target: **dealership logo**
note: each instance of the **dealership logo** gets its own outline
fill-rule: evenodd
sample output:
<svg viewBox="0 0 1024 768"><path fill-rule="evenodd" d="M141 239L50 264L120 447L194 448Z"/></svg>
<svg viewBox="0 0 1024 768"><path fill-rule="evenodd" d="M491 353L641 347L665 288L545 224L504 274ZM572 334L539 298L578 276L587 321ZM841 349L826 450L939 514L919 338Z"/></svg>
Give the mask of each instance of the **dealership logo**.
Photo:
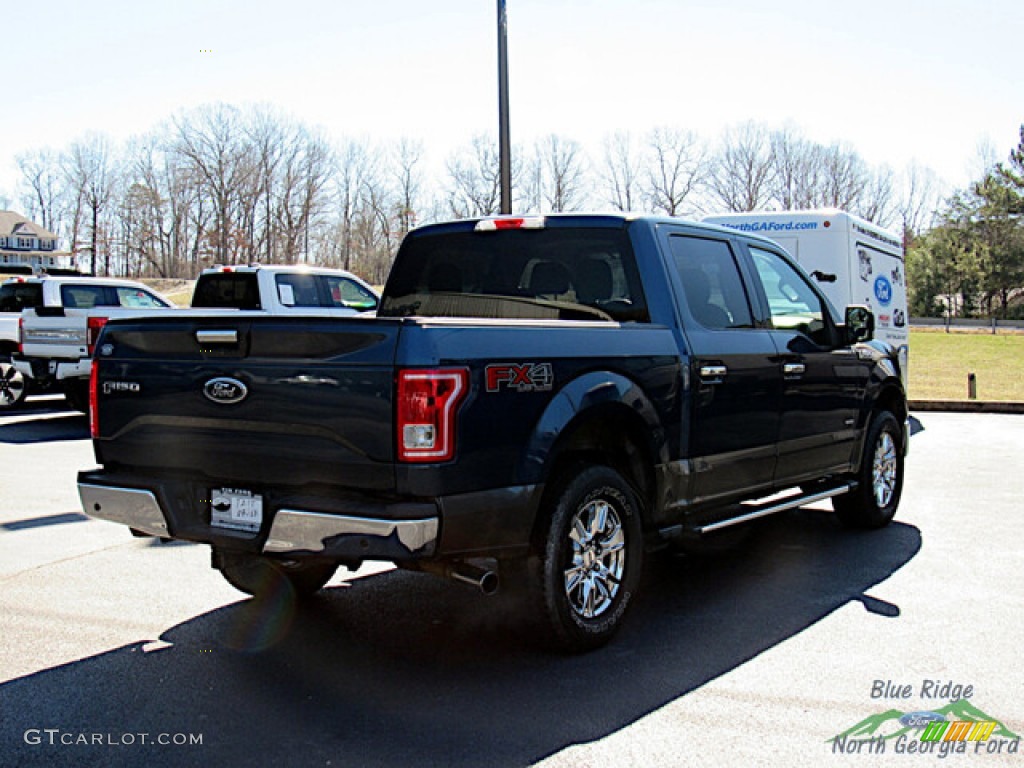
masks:
<svg viewBox="0 0 1024 768"><path fill-rule="evenodd" d="M520 393L548 391L552 389L554 381L553 369L550 363L503 363L488 365L486 369L486 387L488 392L498 392L503 388L512 389Z"/></svg>
<svg viewBox="0 0 1024 768"><path fill-rule="evenodd" d="M1019 754L1020 737L999 720L973 705L963 694L974 694L973 686L938 685L938 681L924 681L918 694L925 700L945 700L950 702L942 706L917 709L906 712L892 708L869 716L828 740L833 754L851 755L866 754L932 754L941 758L951 754L1001 755ZM872 699L907 699L916 693L912 685L894 685L887 681L876 680L871 692Z"/></svg>
<svg viewBox="0 0 1024 768"><path fill-rule="evenodd" d="M207 381L203 388L204 397L217 404L235 404L240 402L248 396L248 389L244 383L236 379L228 377L219 377Z"/></svg>

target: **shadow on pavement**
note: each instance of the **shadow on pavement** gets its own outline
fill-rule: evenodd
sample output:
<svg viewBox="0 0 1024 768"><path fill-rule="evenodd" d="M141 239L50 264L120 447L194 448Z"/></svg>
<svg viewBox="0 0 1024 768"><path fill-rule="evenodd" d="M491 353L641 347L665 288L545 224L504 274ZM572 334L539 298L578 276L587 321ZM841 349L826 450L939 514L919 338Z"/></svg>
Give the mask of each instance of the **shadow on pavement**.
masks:
<svg viewBox="0 0 1024 768"><path fill-rule="evenodd" d="M557 656L536 650L516 636L504 602L429 576L393 571L330 589L307 604L238 602L167 629L160 639L171 645L147 654L142 642L0 685L0 750L14 765L102 764L167 766L232 764L366 766L524 766L573 744L603 738L794 636L853 600L875 615L864 620L899 620L899 607L865 596L865 592L908 562L922 547L919 530L903 523L870 533L842 531L828 512L801 510L763 522L756 538L743 549L713 557L649 556L640 594L622 631L608 647L581 657ZM116 742L127 734L202 734L200 746L133 745L69 746L25 743L26 729L56 728L69 735L100 733ZM168 583L167 590L189 588Z"/></svg>
<svg viewBox="0 0 1024 768"><path fill-rule="evenodd" d="M43 411L43 417L0 424L0 442L12 444L28 444L72 440L86 440L90 438L88 419L85 414L75 411Z"/></svg>
<svg viewBox="0 0 1024 768"><path fill-rule="evenodd" d="M0 530L13 531L25 530L56 525L60 525L79 522L85 522L89 520L87 516L79 512L71 512L61 514L51 515L34 518L13 521L6 523L0 524Z"/></svg>

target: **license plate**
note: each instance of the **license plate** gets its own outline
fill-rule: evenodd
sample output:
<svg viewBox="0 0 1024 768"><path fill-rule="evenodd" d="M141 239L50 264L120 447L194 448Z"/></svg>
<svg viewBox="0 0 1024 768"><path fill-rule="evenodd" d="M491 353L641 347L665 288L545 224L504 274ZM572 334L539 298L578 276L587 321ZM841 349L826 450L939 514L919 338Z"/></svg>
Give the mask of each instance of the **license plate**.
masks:
<svg viewBox="0 0 1024 768"><path fill-rule="evenodd" d="M263 497L248 490L228 488L220 488L211 490L211 526L253 532L257 532L262 522Z"/></svg>

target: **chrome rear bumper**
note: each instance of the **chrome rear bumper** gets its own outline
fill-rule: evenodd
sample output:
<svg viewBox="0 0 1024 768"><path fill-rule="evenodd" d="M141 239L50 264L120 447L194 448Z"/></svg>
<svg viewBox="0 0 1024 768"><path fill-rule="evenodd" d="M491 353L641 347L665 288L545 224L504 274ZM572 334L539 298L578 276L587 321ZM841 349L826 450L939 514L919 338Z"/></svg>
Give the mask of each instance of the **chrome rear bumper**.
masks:
<svg viewBox="0 0 1024 768"><path fill-rule="evenodd" d="M276 554L301 552L329 557L333 555L349 557L354 544L371 559L375 552L394 551L396 545L402 554L427 558L436 551L440 520L436 517L412 520L397 520L347 516L297 509L279 509L275 516L262 552ZM152 536L166 537L170 535L167 517L154 493L144 490L78 482L79 493L85 513L94 518L122 524Z"/></svg>
<svg viewBox="0 0 1024 768"><path fill-rule="evenodd" d="M168 535L168 528L165 517L154 494L149 491L125 488L116 488L78 483L80 497L85 513L94 518L126 525L133 529L155 536L164 537Z"/></svg>

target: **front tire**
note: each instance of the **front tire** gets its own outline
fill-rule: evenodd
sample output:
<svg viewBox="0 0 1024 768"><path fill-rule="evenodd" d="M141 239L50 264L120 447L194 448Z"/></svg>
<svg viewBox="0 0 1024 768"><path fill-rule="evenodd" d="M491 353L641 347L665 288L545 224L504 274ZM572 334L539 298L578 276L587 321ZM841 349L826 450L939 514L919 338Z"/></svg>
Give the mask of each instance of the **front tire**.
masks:
<svg viewBox="0 0 1024 768"><path fill-rule="evenodd" d="M550 517L543 543L542 556L532 561L534 570L531 587L540 603L545 633L555 647L572 652L588 651L606 644L618 629L636 592L642 567L643 545L639 503L631 487L616 471L604 466L591 466L576 469L562 477L550 506Z"/></svg>
<svg viewBox="0 0 1024 768"><path fill-rule="evenodd" d="M888 525L894 517L901 495L904 477L904 457L903 432L896 417L890 411L881 411L874 416L865 440L860 469L856 477L859 485L850 492L833 498L833 506L841 522L847 527L875 529Z"/></svg>
<svg viewBox="0 0 1024 768"><path fill-rule="evenodd" d="M214 553L214 564L229 584L245 594L259 596L270 594L282 587L287 587L298 597L307 597L322 589L335 573L337 566L335 562L313 561L296 561L270 558L266 556L222 551Z"/></svg>

